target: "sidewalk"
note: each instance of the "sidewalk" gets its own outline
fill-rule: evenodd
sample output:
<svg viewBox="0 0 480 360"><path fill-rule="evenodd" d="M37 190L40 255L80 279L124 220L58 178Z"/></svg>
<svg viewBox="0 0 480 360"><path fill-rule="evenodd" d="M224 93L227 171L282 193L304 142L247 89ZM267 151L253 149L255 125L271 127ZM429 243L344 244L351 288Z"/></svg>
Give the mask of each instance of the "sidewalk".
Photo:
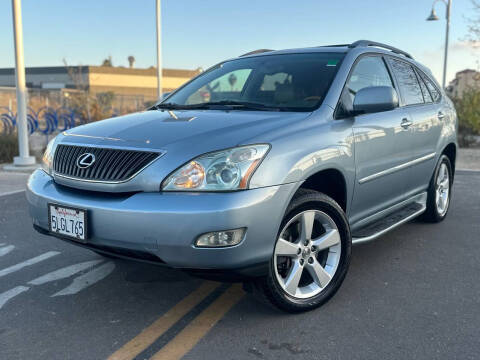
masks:
<svg viewBox="0 0 480 360"><path fill-rule="evenodd" d="M456 163L456 168L459 170L475 170L480 171L480 148L473 148L465 149L461 148L459 151Z"/></svg>
<svg viewBox="0 0 480 360"><path fill-rule="evenodd" d="M25 189L28 178L30 174L28 173L4 171L2 165L0 165L0 196L22 191Z"/></svg>
<svg viewBox="0 0 480 360"><path fill-rule="evenodd" d="M24 190L30 173L3 171L3 165L0 164L0 196L21 191ZM457 170L471 170L480 171L480 148L473 149L460 149L458 155L456 165Z"/></svg>

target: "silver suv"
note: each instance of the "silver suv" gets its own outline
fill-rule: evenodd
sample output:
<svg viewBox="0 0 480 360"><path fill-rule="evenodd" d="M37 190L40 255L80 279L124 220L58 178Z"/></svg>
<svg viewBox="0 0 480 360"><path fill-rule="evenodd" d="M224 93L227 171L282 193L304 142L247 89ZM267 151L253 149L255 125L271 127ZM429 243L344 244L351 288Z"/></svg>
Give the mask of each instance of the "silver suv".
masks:
<svg viewBox="0 0 480 360"><path fill-rule="evenodd" d="M260 50L217 64L180 88L149 110L78 127L60 134L48 146L43 159L43 168L34 172L29 181L27 194L34 226L37 230L105 255L136 259L181 269L203 277L246 282L245 288L261 294L279 308L292 312L309 310L326 302L340 287L349 266L352 244L372 240L401 224L420 215L427 221L443 221L449 208L457 147L455 109L428 69L415 61L408 53L383 44L363 40L351 44L277 51Z"/></svg>

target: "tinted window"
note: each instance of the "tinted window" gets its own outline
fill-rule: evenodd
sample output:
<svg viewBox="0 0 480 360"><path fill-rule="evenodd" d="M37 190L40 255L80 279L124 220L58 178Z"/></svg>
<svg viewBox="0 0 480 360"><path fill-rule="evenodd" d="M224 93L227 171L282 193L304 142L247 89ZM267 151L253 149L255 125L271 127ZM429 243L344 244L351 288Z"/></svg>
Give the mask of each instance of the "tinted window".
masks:
<svg viewBox="0 0 480 360"><path fill-rule="evenodd" d="M374 86L388 86L393 87L393 84L390 75L382 58L378 56L367 56L360 59L356 64L344 89L339 107L337 111L337 117L342 117L347 116L353 109L353 101L356 94L361 89Z"/></svg>
<svg viewBox="0 0 480 360"><path fill-rule="evenodd" d="M435 85L433 84L432 80L427 77L424 73L420 72L420 74L426 85L428 89L429 90L434 102L435 102L439 101L441 96L439 91Z"/></svg>
<svg viewBox="0 0 480 360"><path fill-rule="evenodd" d="M406 105L418 104L424 102L422 92L415 73L411 65L403 61L398 60L394 59L390 59L394 74L397 79L403 99Z"/></svg>
<svg viewBox="0 0 480 360"><path fill-rule="evenodd" d="M424 99L424 100L426 103L430 103L433 101L429 91L427 88L427 87L422 79L417 77L419 80L419 81ZM418 76L418 72L417 70L417 74Z"/></svg>
<svg viewBox="0 0 480 360"><path fill-rule="evenodd" d="M313 53L274 55L240 58L226 62L206 72L170 96L167 101L176 105L201 106L208 102L231 101L261 104L271 108L293 111L312 111L320 105L324 98L336 73L344 53Z"/></svg>
<svg viewBox="0 0 480 360"><path fill-rule="evenodd" d="M390 76L382 58L376 56L374 57L364 57L356 64L354 69L347 84L347 88L351 94L354 94L363 88L375 86L393 86Z"/></svg>

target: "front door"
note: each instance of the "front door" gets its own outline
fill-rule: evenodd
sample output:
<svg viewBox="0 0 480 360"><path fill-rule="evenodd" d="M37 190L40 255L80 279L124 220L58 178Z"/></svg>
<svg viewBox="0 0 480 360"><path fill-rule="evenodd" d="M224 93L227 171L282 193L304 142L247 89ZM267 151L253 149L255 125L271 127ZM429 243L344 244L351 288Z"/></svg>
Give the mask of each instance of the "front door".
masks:
<svg viewBox="0 0 480 360"><path fill-rule="evenodd" d="M403 108L399 108L389 111L360 115L353 119L353 137L355 153L356 175L355 187L350 214L350 220L352 224L391 206L405 199L406 184L408 181L409 171L403 166L411 160L411 133L405 123L411 122L410 114ZM372 86L389 86L394 87L394 83L382 56L369 55L359 58L347 82L342 95L340 108L347 113L352 106L354 96L360 89Z"/></svg>
<svg viewBox="0 0 480 360"><path fill-rule="evenodd" d="M392 111L356 116L353 128L355 147L356 181L351 211L351 219L352 223L376 213L406 199L406 185L409 180L409 169L405 167L411 157L411 132L402 126L402 121L411 121L409 115L401 107Z"/></svg>

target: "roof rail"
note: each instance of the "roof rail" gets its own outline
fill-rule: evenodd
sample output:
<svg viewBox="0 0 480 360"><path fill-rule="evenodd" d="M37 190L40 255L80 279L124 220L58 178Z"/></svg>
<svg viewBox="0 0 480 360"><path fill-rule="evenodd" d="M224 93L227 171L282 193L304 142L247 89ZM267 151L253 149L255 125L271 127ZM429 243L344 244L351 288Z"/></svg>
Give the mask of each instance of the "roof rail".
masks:
<svg viewBox="0 0 480 360"><path fill-rule="evenodd" d="M404 51L394 47L381 43L373 41L367 40L359 40L349 45L349 48L364 47L366 47L373 46L382 48L387 49L395 53L404 55L408 58L413 59L413 57L408 53Z"/></svg>
<svg viewBox="0 0 480 360"><path fill-rule="evenodd" d="M351 44L333 44L329 45L323 45L317 47L350 47Z"/></svg>
<svg viewBox="0 0 480 360"><path fill-rule="evenodd" d="M267 49L257 49L259 50L255 50L241 55L238 57L241 57L257 54L261 53L274 51L275 50Z"/></svg>

